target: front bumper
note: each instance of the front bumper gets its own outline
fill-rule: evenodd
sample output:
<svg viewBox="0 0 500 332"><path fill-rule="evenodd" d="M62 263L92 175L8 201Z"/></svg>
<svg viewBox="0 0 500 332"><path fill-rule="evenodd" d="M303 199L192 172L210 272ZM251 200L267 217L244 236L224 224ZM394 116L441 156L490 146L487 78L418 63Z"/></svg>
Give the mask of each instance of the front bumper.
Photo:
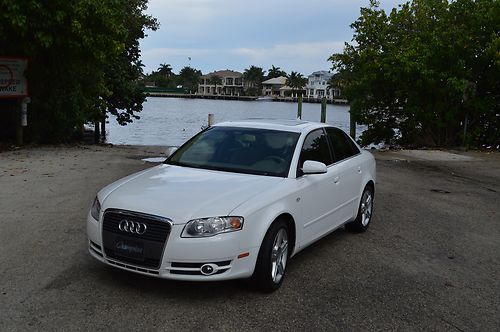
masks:
<svg viewBox="0 0 500 332"><path fill-rule="evenodd" d="M185 225L173 225L167 238L159 269L147 267L108 257L103 249L102 223L95 220L89 213L87 217L87 234L89 241L89 251L92 256L102 262L115 267L146 275L169 279L193 281L210 281L234 279L250 277L253 273L258 253L259 247L244 248L241 243L242 231L227 233L205 238L183 238L179 237ZM209 275L205 274L206 268L202 270L202 266L209 264L212 271ZM238 258L239 254L249 253L244 257Z"/></svg>

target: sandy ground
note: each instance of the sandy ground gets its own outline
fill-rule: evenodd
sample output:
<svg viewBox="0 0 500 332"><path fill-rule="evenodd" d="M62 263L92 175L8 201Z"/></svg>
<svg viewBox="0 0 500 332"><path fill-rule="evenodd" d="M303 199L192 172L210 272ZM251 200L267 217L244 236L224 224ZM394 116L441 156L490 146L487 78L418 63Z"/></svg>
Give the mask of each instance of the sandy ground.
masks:
<svg viewBox="0 0 500 332"><path fill-rule="evenodd" d="M125 272L103 265L88 255L85 231L85 215L96 193L100 188L118 178L153 165L140 159L158 157L165 148L89 146L75 147L42 147L0 153L0 330L194 330L500 330L500 157L498 153L426 152L403 151L376 152L378 171L375 214L369 232L357 236L340 229L304 251L290 262L287 278L279 292L263 295L238 281L214 283L189 283L161 280Z"/></svg>

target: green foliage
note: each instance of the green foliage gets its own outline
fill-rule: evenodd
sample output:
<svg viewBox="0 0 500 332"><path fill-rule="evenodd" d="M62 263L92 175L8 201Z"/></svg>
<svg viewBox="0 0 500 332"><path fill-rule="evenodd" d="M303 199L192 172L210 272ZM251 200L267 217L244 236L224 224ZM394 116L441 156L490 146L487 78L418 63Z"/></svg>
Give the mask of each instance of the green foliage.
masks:
<svg viewBox="0 0 500 332"><path fill-rule="evenodd" d="M414 0L399 6L388 14L379 8L377 2L372 0L369 7L361 9L361 15L351 26L355 32L353 43L345 45L343 54L334 54L330 58L339 74L332 83L338 84L351 103L351 111L356 121L369 127L362 137L363 143L386 141L412 145L434 145L441 146L456 145L465 142L476 145L500 143L500 112L499 108L500 76L500 2L496 0L458 0L451 2L440 0ZM463 137L464 122L468 123L467 137Z"/></svg>
<svg viewBox="0 0 500 332"><path fill-rule="evenodd" d="M179 72L178 79L179 84L183 86L185 89L189 91L189 93L193 93L197 91L199 84L201 75L202 77L202 72L191 67L187 66L186 66Z"/></svg>
<svg viewBox="0 0 500 332"><path fill-rule="evenodd" d="M107 110L122 124L128 122L141 110L144 97L136 82L142 71L139 59L139 39L143 38L145 28L156 29L157 23L152 17L143 14L148 0L85 0L79 1L53 0L49 1L33 0L4 0L0 4L0 55L21 56L29 58L29 66L26 74L29 82L29 90L32 101L29 107L30 121L27 132L31 140L44 141L57 141L66 140L86 121L103 120L103 112Z"/></svg>
<svg viewBox="0 0 500 332"><path fill-rule="evenodd" d="M304 77L303 76L303 75L297 72L293 71L287 77L286 81L286 85L290 87L295 94L300 91L301 93L307 84L308 79Z"/></svg>
<svg viewBox="0 0 500 332"><path fill-rule="evenodd" d="M244 70L243 77L245 81L246 89L246 94L255 96L260 94L262 88L261 84L264 79L265 74L262 68L252 65L248 68Z"/></svg>
<svg viewBox="0 0 500 332"><path fill-rule="evenodd" d="M286 72L281 70L280 67L276 67L273 65L272 64L272 68L269 69L268 72L266 79L268 80L269 79L281 77L287 77L287 73Z"/></svg>
<svg viewBox="0 0 500 332"><path fill-rule="evenodd" d="M145 77L145 80L152 82L158 87L163 88L172 89L177 87L177 81L178 77L173 72L172 68L170 64L161 64L158 69Z"/></svg>

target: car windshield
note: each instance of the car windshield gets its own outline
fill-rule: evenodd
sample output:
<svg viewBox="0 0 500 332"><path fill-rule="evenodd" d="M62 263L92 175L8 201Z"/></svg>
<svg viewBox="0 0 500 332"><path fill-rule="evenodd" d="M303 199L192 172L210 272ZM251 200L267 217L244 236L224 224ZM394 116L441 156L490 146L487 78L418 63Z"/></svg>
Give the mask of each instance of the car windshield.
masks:
<svg viewBox="0 0 500 332"><path fill-rule="evenodd" d="M223 171L273 176L286 177L288 172L297 141L300 134L294 132L249 128L215 126L199 133L183 145L171 156L165 162L166 164Z"/></svg>

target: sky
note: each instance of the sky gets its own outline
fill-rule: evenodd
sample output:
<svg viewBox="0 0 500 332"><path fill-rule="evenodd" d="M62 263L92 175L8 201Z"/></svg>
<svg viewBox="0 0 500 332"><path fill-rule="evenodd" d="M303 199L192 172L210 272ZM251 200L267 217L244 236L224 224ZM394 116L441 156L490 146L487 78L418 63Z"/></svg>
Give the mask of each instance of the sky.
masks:
<svg viewBox="0 0 500 332"><path fill-rule="evenodd" d="M142 58L145 74L155 70L163 63L170 64L176 74L186 65L201 70L203 74L218 70L230 69L242 72L252 64L267 70L273 65L287 72L296 71L306 75L318 70L330 70L332 64L326 60L333 53L342 52L344 43L351 41L353 34L350 24L359 17L361 7L368 7L369 0L150 0L147 13L158 19L161 27L156 31L147 31L148 36L141 41ZM389 11L404 0L380 0L381 8Z"/></svg>

